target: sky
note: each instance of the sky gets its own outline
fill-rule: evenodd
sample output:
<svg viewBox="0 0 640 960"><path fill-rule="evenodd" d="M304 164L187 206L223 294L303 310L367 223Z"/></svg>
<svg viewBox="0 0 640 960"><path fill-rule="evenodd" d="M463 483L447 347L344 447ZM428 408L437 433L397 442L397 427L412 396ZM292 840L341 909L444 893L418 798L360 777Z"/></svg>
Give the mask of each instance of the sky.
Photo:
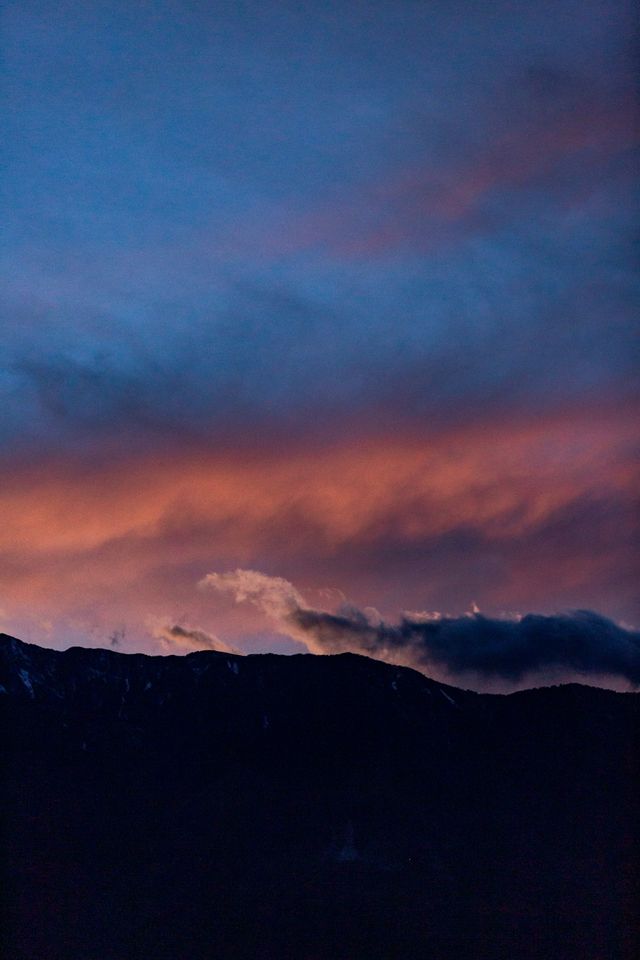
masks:
<svg viewBox="0 0 640 960"><path fill-rule="evenodd" d="M0 629L48 646L112 645L126 651L180 652L210 643L244 652L305 650L304 641L257 604L198 586L207 576L245 570L290 584L313 610L373 610L368 616L396 622L406 612L458 618L473 610L495 619L593 610L627 628L638 628L638 282L635 215L638 196L637 50L632 5L624 0L277 2L8 0L3 9L3 295L0 364Z"/></svg>

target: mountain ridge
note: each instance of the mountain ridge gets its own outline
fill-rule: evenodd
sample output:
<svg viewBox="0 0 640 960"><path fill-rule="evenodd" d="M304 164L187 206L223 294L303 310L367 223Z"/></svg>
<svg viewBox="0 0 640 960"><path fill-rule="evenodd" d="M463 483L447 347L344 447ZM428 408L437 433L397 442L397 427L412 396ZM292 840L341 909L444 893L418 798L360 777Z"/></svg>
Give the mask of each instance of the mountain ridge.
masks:
<svg viewBox="0 0 640 960"><path fill-rule="evenodd" d="M632 921L636 894L638 721L639 697L573 683L506 694L480 694L441 684L413 670L353 654L240 657L211 650L164 658L82 646L58 652L0 636L2 782L0 792L8 960L267 960L392 960L428 956L437 960L547 960L630 960L637 945Z"/></svg>
<svg viewBox="0 0 640 960"><path fill-rule="evenodd" d="M436 687L468 695L495 697L510 697L529 693L536 690L545 690L572 687L601 690L621 696L636 696L640 691L618 691L592 683L573 681L544 684L510 692L480 692L464 687L434 679L413 667L392 663L350 651L341 653L321 654L302 652L291 654L263 653L241 654L204 649L183 654L153 654L115 650L108 647L88 647L76 645L60 650L24 641L11 635L0 632L0 658L6 659L7 646L13 650L34 651L43 651L48 654L59 655L88 655L98 654L101 658L124 658L123 663L127 660L134 662L151 664L157 662L189 661L193 658L210 658L214 660L238 663L254 661L259 661L264 658L287 659L326 657L335 660L341 658L379 663L390 670L402 673L407 672L415 674Z"/></svg>

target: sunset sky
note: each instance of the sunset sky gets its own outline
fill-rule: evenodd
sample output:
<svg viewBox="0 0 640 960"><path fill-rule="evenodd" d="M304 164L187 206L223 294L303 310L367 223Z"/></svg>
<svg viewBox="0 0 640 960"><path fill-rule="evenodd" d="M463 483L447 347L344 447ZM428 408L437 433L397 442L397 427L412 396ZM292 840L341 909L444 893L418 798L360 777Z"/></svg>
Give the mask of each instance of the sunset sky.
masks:
<svg viewBox="0 0 640 960"><path fill-rule="evenodd" d="M638 629L638 276L635 250L638 140L633 5L625 0L484 0L288 2L9 0L3 10L5 171L3 176L4 268L0 382L0 630L47 646L100 645L150 652L183 651L176 625L243 652L304 650L257 606L197 585L208 575L242 568L291 582L311 606L332 611L348 603L396 621L402 611L459 615L474 608L493 617L589 609Z"/></svg>

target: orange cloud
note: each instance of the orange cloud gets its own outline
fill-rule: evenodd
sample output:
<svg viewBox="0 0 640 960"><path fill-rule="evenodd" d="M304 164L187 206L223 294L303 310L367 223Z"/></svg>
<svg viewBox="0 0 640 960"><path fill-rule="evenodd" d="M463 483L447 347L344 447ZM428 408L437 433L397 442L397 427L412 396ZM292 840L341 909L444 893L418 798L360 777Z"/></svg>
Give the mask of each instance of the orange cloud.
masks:
<svg viewBox="0 0 640 960"><path fill-rule="evenodd" d="M47 462L7 472L0 498L0 569L2 573L2 604L13 618L29 615L42 619L99 625L127 620L129 636L143 635L150 615L175 623L186 617L225 638L223 627L235 634L261 625L197 595L194 584L208 569L247 566L281 565L289 577L302 568L309 586L366 591L372 556L378 555L378 577L387 577L390 598L398 571L398 552L447 552L432 578L461 611L472 601L528 604L532 610L546 601L549 584L555 598L566 588L567 599L614 574L619 558L575 542L575 506L593 500L631 507L637 476L631 452L635 435L633 421L587 413L530 422L504 422L421 435L374 436L275 453L185 448L99 465ZM457 537L475 538L478 566L509 551L509 565L482 596L462 594L458 571L470 560ZM400 595L419 608L425 594ZM385 561L391 539L397 555ZM325 579L328 568L336 570L331 583ZM377 604L378 598L371 594L363 600ZM544 554L545 539L555 545Z"/></svg>

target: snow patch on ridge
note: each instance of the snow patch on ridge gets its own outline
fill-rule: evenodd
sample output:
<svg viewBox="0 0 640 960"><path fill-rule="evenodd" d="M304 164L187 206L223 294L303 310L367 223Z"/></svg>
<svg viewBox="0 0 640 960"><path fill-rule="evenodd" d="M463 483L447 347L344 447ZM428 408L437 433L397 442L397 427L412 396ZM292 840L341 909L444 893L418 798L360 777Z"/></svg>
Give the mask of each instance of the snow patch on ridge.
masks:
<svg viewBox="0 0 640 960"><path fill-rule="evenodd" d="M28 691L32 699L36 698L32 682L27 671L22 668L17 671L24 685Z"/></svg>

